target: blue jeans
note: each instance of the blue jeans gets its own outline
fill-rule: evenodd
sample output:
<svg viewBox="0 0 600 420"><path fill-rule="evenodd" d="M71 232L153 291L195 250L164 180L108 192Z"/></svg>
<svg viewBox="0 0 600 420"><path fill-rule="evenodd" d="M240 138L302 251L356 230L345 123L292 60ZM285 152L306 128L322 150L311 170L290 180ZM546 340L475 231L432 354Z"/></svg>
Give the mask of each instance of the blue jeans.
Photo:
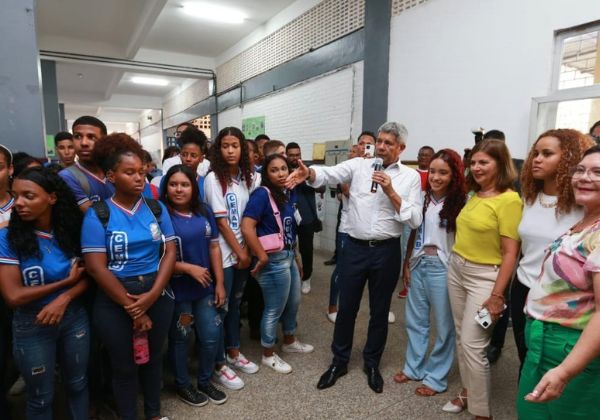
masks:
<svg viewBox="0 0 600 420"><path fill-rule="evenodd" d="M197 384L202 387L207 385L213 372L215 359L220 342L222 321L217 309L214 305L214 293L203 298L193 301L175 303L174 315L169 334L169 357L174 373L177 388L184 388L190 385L188 366L188 341L195 331L198 362Z"/></svg>
<svg viewBox="0 0 600 420"><path fill-rule="evenodd" d="M454 359L455 345L455 332L448 294L447 279L447 268L443 265L438 256L423 255L419 260L416 265L411 271L411 279L405 313L405 317L408 341L405 364L402 372L410 378L416 380L422 380L425 385L438 392L442 392L447 389L448 375ZM436 340L428 358L427 353L429 345L430 321L430 313L433 309L436 328Z"/></svg>
<svg viewBox="0 0 600 420"><path fill-rule="evenodd" d="M240 345L240 306L245 286L249 273L249 269L245 269L239 270L232 266L224 269L224 285L227 299L225 305L220 308L220 312L222 320L221 333L221 337L219 341L219 346L216 357L216 363L225 363L225 349L239 349Z"/></svg>
<svg viewBox="0 0 600 420"><path fill-rule="evenodd" d="M297 313L299 308L301 283L299 272L294 257L294 252L289 249L269 254L269 262L258 274L257 281L262 289L265 305L261 322L261 345L266 348L274 348L277 338L277 324L281 321L284 335L294 335L297 327Z"/></svg>
<svg viewBox="0 0 600 420"><path fill-rule="evenodd" d="M339 295L339 271L338 264L336 264L331 276L330 283L329 306L336 306L338 301ZM348 233L338 232L336 236L336 257L341 264L343 251L348 235Z"/></svg>
<svg viewBox="0 0 600 420"><path fill-rule="evenodd" d="M55 326L44 326L35 324L35 319L41 308L20 308L15 310L13 321L13 355L17 366L26 383L27 399L26 415L28 420L52 419L52 408L54 396L55 372L55 364L59 363L67 391L71 417L75 420L87 419L89 415L89 398L87 378L87 370L89 350L89 324L86 312L78 302L72 302L67 308L60 323Z"/></svg>

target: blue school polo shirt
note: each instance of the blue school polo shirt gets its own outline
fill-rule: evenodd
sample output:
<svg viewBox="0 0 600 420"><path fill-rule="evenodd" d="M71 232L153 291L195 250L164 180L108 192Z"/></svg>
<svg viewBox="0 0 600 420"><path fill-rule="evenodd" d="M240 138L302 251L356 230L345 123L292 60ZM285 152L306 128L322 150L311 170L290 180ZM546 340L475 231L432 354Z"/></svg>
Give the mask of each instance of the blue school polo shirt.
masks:
<svg viewBox="0 0 600 420"><path fill-rule="evenodd" d="M175 238L177 251L177 261L181 261L206 268L211 269L210 262L209 250L211 242L218 243L219 233L213 213L208 207L208 217L194 214L184 214L174 211L170 214L175 234ZM214 294L214 284L211 283L209 287L204 287L193 278L185 274L174 275L171 281L171 286L175 295L176 301L190 301L200 299L210 294Z"/></svg>
<svg viewBox="0 0 600 420"><path fill-rule="evenodd" d="M111 198L106 201L110 211L110 216L105 230L95 212L91 210L86 212L83 223L81 243L82 253L107 253L108 269L118 278L128 277L149 274L158 271L160 257L160 247L164 237L165 243L174 240L174 234L172 224L167 210L163 204L159 203L163 210L159 221L141 197L130 211L117 204Z"/></svg>
<svg viewBox="0 0 600 420"><path fill-rule="evenodd" d="M71 190L78 205L81 205L88 201L96 202L101 200L105 200L111 197L114 193L114 187L108 180L99 178L83 167L78 163L75 164L85 176L88 181L90 190L88 195L74 175L69 171L71 170L64 169L59 172L59 176L64 180Z"/></svg>
<svg viewBox="0 0 600 420"><path fill-rule="evenodd" d="M0 264L14 265L18 265L21 272L23 285L29 287L51 284L64 279L68 277L72 266L73 260L65 255L58 245L58 243L52 234L39 231L34 231L36 235L41 257L32 257L21 259L11 247L8 241L8 229L5 228L0 230ZM46 305L63 292L63 290L59 290L35 301L28 305L42 306Z"/></svg>
<svg viewBox="0 0 600 420"><path fill-rule="evenodd" d="M280 232L274 215L272 209L267 191L261 187L255 190L251 195L242 217L249 217L257 221L256 231L258 237ZM296 194L294 190L288 191L288 200L280 211L280 215L284 231L284 243L287 245L294 245L296 241L296 232L297 226L294 214L296 207Z"/></svg>
<svg viewBox="0 0 600 420"><path fill-rule="evenodd" d="M200 201L203 202L205 201L205 196L204 177L199 175L198 175L196 179L199 190L199 196L198 196ZM166 185L166 178L164 175L161 179L160 183L159 190L160 195L162 195L163 191L166 191L167 186Z"/></svg>

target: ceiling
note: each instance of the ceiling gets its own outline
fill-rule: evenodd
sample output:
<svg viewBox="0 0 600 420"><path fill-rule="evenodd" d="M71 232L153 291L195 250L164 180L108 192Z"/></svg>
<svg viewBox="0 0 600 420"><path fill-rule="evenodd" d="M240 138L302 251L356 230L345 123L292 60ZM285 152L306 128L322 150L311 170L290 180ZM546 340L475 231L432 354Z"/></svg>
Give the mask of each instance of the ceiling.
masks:
<svg viewBox="0 0 600 420"><path fill-rule="evenodd" d="M39 49L43 50L127 59L134 59L215 69L215 58L220 55L296 0L88 0L45 0L37 2L36 25ZM57 61L57 79L59 102L64 103L67 117L89 114L111 119L116 123L136 122L143 111L152 108L161 108L162 104L172 92L194 81L186 78L161 74L160 78L169 81L168 86L152 86L135 84L130 80L136 76L153 76L151 71L136 71L87 63ZM238 9L248 17L241 25L214 23L184 14L181 5L186 2L210 3Z"/></svg>

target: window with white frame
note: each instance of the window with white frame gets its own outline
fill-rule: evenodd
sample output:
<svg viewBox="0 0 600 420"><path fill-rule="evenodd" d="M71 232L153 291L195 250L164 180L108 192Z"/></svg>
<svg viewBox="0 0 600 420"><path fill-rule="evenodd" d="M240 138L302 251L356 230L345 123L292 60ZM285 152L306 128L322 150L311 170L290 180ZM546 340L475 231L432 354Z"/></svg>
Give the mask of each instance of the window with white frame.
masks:
<svg viewBox="0 0 600 420"><path fill-rule="evenodd" d="M593 124L600 119L600 21L594 23L556 32L552 93L545 97L533 99L530 129L530 141L534 140L541 132L554 128L574 128L586 133Z"/></svg>

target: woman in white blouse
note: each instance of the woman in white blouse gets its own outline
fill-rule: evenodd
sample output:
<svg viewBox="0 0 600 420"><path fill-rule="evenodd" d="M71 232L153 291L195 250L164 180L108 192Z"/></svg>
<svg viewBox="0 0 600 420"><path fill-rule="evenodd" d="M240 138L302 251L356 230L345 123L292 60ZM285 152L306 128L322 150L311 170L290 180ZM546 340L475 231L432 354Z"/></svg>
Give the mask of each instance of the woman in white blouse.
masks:
<svg viewBox="0 0 600 420"><path fill-rule="evenodd" d="M570 169L579 163L584 152L594 144L592 140L578 131L571 129L555 129L541 134L533 146L524 164L521 177L524 206L522 219L518 229L522 244L522 256L511 286L511 317L513 321L513 331L520 361L522 366L527 351L524 338L525 318L523 309L531 284L539 275L546 249L553 241L583 217L582 208L576 205L569 173Z"/></svg>

